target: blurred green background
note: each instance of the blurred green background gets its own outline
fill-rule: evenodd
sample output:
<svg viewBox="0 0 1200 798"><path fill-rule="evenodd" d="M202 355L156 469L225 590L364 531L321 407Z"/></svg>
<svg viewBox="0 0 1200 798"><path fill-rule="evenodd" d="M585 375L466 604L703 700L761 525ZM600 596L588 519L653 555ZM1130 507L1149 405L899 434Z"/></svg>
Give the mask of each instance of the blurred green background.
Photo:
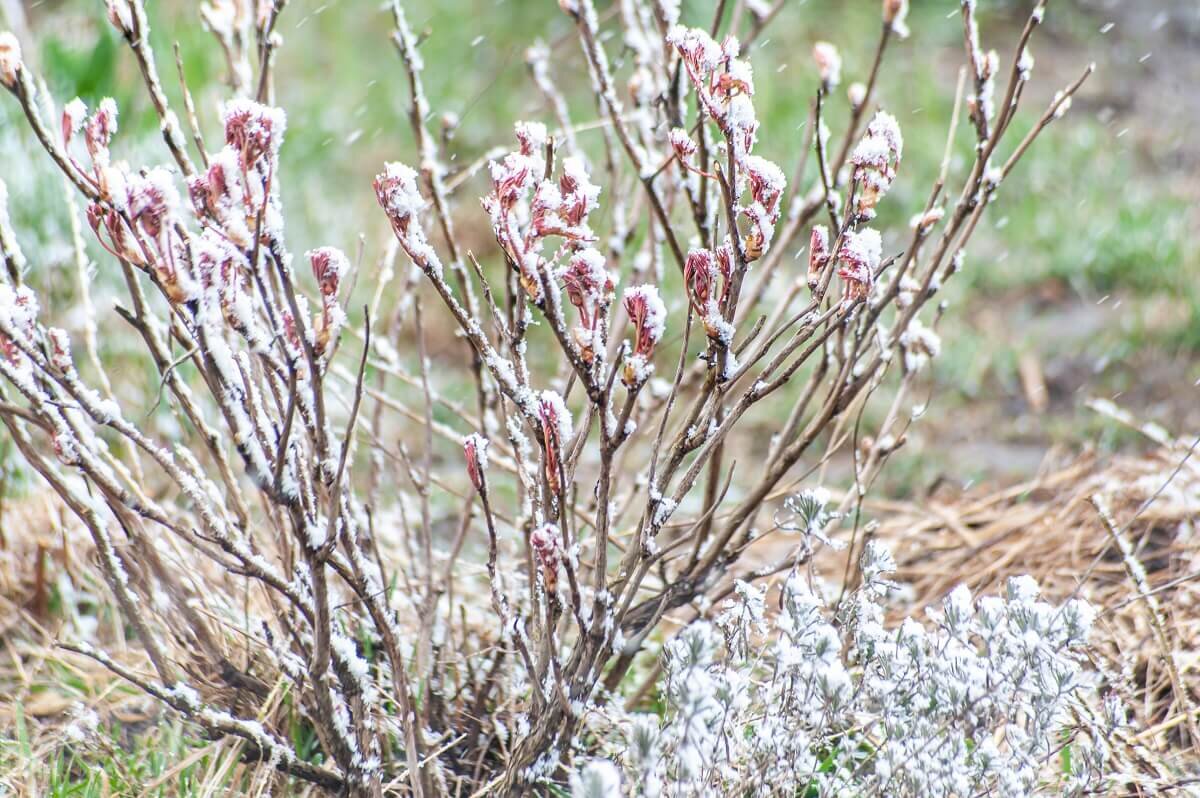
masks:
<svg viewBox="0 0 1200 798"><path fill-rule="evenodd" d="M1137 440L1083 407L1086 398L1103 395L1182 434L1200 425L1196 383L1200 376L1200 256L1192 243L1200 226L1200 144L1187 126L1200 117L1200 58L1200 13L1192 2L1168 1L1064 0L1054 3L1031 48L1037 64L1018 126L1026 130L1055 92L1095 60L1099 69L1067 117L1044 135L1001 192L970 248L964 273L948 286L949 314L941 329L945 348L932 373L932 411L890 473L890 492L917 490L944 472L968 482L978 477L1016 478L1033 472L1049 447L1136 446ZM388 235L369 185L384 160L414 160L405 75L389 39L391 20L386 5L372 2L293 0L283 13L276 99L290 114L283 159L283 192L292 252L329 243L355 253L361 236L365 265L377 260ZM445 0L408 5L409 20L419 35L435 132L445 112L459 118L448 144L451 170L510 140L513 119L553 119L527 75L523 52L537 38L554 47L555 79L566 92L576 123L597 118L570 22L550 0ZM962 62L961 21L955 0L912 0L911 37L892 46L882 77L879 101L899 118L907 141L900 179L880 212L887 243L897 249L908 218L922 202L942 155L958 65ZM168 160L131 55L104 20L102 4L77 0L25 4L16 21L11 0L5 8L60 105L77 94L90 104L111 94L123 112L116 154L136 164ZM751 48L761 121L759 150L792 172L816 79L808 52L818 39L834 42L844 54L843 86L865 78L878 30L878 0L794 0ZM66 307L73 282L53 277L71 262L59 181L31 141L11 99L0 104L0 170L10 189L13 221L33 264L35 282ZM181 109L171 47L177 42L207 137L216 142L219 99L225 96L226 63L191 2L150 2L152 42L172 102ZM981 1L984 47L996 47L1006 60L1032 1ZM459 192L455 212L467 243L484 259L496 255L486 221L474 199L486 189L478 178ZM684 2L684 22L708 25L714 4ZM116 277L96 250L100 306ZM605 43L618 69L629 54L611 37ZM964 123L954 161L960 172L968 148ZM835 102L829 122L837 135L847 112ZM597 152L599 132L580 133L585 146ZM367 278L357 288L364 298L372 291ZM124 344L107 340L116 357Z"/></svg>

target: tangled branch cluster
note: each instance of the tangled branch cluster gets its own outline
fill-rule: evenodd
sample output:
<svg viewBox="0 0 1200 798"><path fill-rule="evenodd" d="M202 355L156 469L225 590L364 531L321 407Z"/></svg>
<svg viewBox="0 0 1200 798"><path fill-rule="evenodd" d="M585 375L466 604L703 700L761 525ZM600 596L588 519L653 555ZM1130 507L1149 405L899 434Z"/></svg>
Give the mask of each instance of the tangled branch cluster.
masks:
<svg viewBox="0 0 1200 798"><path fill-rule="evenodd" d="M570 756L586 746L587 720L611 699L667 616L694 601L708 607L740 585L787 573L780 639L825 634L795 576L812 552L804 541L779 563L743 565L745 552L772 528L768 509L805 476L799 467L851 450L856 489L808 532L826 539L904 439L914 377L940 347L929 313L993 196L1037 135L1066 109L1083 78L1060 93L1018 143L1008 134L1033 66L1027 46L1045 11L1042 0L1029 17L1004 80L996 52L982 52L973 0L961 2L967 58L941 172L902 242L870 225L901 171L904 146L897 120L877 106L876 83L887 45L907 33L903 0L885 0L875 62L865 82L851 85L839 143L827 126L842 66L833 44L814 49L820 82L790 186L782 167L755 152L761 135L748 48L784 5L746 2L728 22L723 1L709 30L680 26L677 2L621 1L613 28L631 61L615 72L592 0L559 2L576 30L601 120L599 153L586 153L542 44L528 51L532 76L557 125L518 123L515 149L492 160L483 207L497 244L480 263L463 245L450 209L471 171L450 174L444 145L430 134L418 44L398 4L393 39L408 76L417 167L389 162L373 183L380 207L418 279L393 287L386 269L364 314L344 308L350 260L333 246L307 252L308 279L287 247L279 162L287 120L272 104L276 22L287 3L209 1L202 12L228 59L232 97L222 107L223 144L210 150L185 85L186 134L159 81L142 0L107 0L110 22L130 46L158 116L171 165L136 168L113 157L118 107L68 102L55 129L53 108L11 34L0 34L0 82L18 102L42 147L86 202L86 219L128 294L117 310L156 368L172 425L134 422L133 398L119 398L95 340L95 310L86 302L79 336L48 324L12 230L0 223L5 275L0 288L0 417L23 457L92 533L108 585L153 668L143 673L100 649L73 643L213 735L241 737L244 753L295 779L349 795L523 793L539 782L565 782ZM906 692L889 691L887 667L921 668L949 645L972 648L958 632L912 644L916 631L884 632L867 605L858 606L853 646L892 646L899 660L866 659L861 695L886 726ZM473 407L454 400L430 373L423 332L430 289L458 327L476 390ZM687 713L689 674L707 667L712 633L700 625L672 644L666 688L677 713ZM788 404L764 455L736 464L733 449L769 396ZM711 776L718 784L743 756L790 756L778 766L799 768L831 744L816 731L784 753L742 747ZM825 675L826 705L783 705L842 729L852 682ZM684 730L673 751L689 782L709 784L705 744ZM950 166L960 105L973 125L973 158L955 191ZM870 773L913 779L895 728ZM873 436L864 436L863 408L886 383L890 404ZM814 668L826 654L795 644L780 652L779 668ZM320 756L302 756L285 732L299 723L313 732ZM421 453L390 443L408 419L423 428ZM846 779L855 753L841 746L828 783ZM896 714L928 737L940 714ZM808 268L793 276L790 256L808 238ZM417 366L397 353L411 322ZM399 464L399 489L384 491L385 461ZM397 290L402 298L385 321L378 309ZM448 460L437 452L445 440L463 448ZM1039 666L1067 667L1055 648ZM1012 603L994 621L1012 625ZM453 535L435 533L447 515Z"/></svg>

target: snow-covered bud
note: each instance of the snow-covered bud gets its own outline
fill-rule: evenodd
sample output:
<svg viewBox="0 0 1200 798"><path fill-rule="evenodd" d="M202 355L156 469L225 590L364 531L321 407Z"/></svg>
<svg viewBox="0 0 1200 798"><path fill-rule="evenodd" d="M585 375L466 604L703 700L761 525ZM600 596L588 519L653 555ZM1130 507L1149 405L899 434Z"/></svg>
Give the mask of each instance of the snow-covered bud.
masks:
<svg viewBox="0 0 1200 798"><path fill-rule="evenodd" d="M61 124L61 134L64 147L68 147L75 134L83 128L87 115L87 107L81 99L77 97L65 105L63 109Z"/></svg>
<svg viewBox="0 0 1200 798"><path fill-rule="evenodd" d="M944 217L945 211L943 207L939 206L933 208L926 212L915 215L910 221L910 227L919 231L923 236L934 225Z"/></svg>
<svg viewBox="0 0 1200 798"><path fill-rule="evenodd" d="M18 339L27 347L32 347L37 317L40 308L35 294L26 285L14 289L6 283L0 283L0 356L22 371L28 371L32 366L17 343Z"/></svg>
<svg viewBox="0 0 1200 798"><path fill-rule="evenodd" d="M305 253L310 261L313 273L317 281L322 301L322 312L315 321L316 349L320 354L328 351L345 321L345 315L336 298L342 279L349 269L348 259L339 249L332 247L323 247Z"/></svg>
<svg viewBox="0 0 1200 798"><path fill-rule="evenodd" d="M0 296L0 319L8 324L15 332L28 340L32 340L40 310L40 306L36 294L27 286L21 286L15 289L5 287L4 294Z"/></svg>
<svg viewBox="0 0 1200 798"><path fill-rule="evenodd" d="M668 135L668 140L673 151L677 158L685 164L694 156L698 149L697 143L688 135L687 131L682 128L673 128Z"/></svg>
<svg viewBox="0 0 1200 798"><path fill-rule="evenodd" d="M745 259L751 261L757 260L767 250L773 237L775 226L780 214L780 200L786 184L786 179L781 169L774 163L762 157L750 155L742 159L743 170L749 181L752 203L741 211L751 224L743 242Z"/></svg>
<svg viewBox="0 0 1200 798"><path fill-rule="evenodd" d="M313 273L318 283L320 293L325 297L333 297L338 293L341 279L349 271L349 263L347 258L341 250L333 247L322 247L307 252L306 255L310 260Z"/></svg>
<svg viewBox="0 0 1200 798"><path fill-rule="evenodd" d="M562 163L562 172L559 182L559 189L562 199L562 205L560 212L569 229L563 233L564 237L585 239L591 237L586 225L586 219L589 213L597 207L600 187L590 182L589 176L582 160L575 156L567 156Z"/></svg>
<svg viewBox="0 0 1200 798"><path fill-rule="evenodd" d="M157 239L166 228L168 218L177 211L179 197L170 173L160 166L148 171L144 176L140 175L131 176L128 183L128 210L131 221L152 239Z"/></svg>
<svg viewBox="0 0 1200 798"><path fill-rule="evenodd" d="M16 86L19 72L23 68L21 48L19 42L13 33L6 31L0 33L0 83L11 90Z"/></svg>
<svg viewBox="0 0 1200 798"><path fill-rule="evenodd" d="M544 390L540 396L538 410L541 422L546 454L545 463L546 479L552 493L561 495L562 486L560 478L560 470L563 464L563 456L573 430L573 420L561 396L552 390Z"/></svg>
<svg viewBox="0 0 1200 798"><path fill-rule="evenodd" d="M656 347L665 332L666 308L655 285L644 284L626 289L623 301L625 310L635 331L634 353L626 360L622 381L629 389L642 385L653 371L650 361Z"/></svg>
<svg viewBox="0 0 1200 798"><path fill-rule="evenodd" d="M98 166L107 164L108 147L118 128L118 109L114 100L110 97L102 99L98 107L86 125L85 140L89 153Z"/></svg>
<svg viewBox="0 0 1200 798"><path fill-rule="evenodd" d="M816 65L823 89L827 91L837 86L840 82L842 59L836 46L829 42L819 41L813 45L812 56Z"/></svg>
<svg viewBox="0 0 1200 798"><path fill-rule="evenodd" d="M892 32L902 38L908 37L909 31L906 23L906 19L909 9L909 0L882 0L882 16L884 24L888 26Z"/></svg>
<svg viewBox="0 0 1200 798"><path fill-rule="evenodd" d="M520 154L526 157L530 157L540 154L544 148L548 139L547 127L543 124L536 122L518 122L515 126L515 134L520 146Z"/></svg>
<svg viewBox="0 0 1200 798"><path fill-rule="evenodd" d="M810 238L808 271L807 276L807 282L810 289L815 290L820 282L821 276L830 258L830 244L828 227L821 225L816 225L813 229Z"/></svg>
<svg viewBox="0 0 1200 798"><path fill-rule="evenodd" d="M378 201L388 217L397 235L402 237L407 233L409 224L414 216L422 210L424 202L418 187L417 174L410 166L396 162L385 163L384 171L375 177L374 186Z"/></svg>
<svg viewBox="0 0 1200 798"><path fill-rule="evenodd" d="M108 19L115 29L123 35L127 36L132 35L134 27L134 21L132 12L129 6L129 0L105 0Z"/></svg>
<svg viewBox="0 0 1200 798"><path fill-rule="evenodd" d="M80 465L81 459L77 444L77 439L73 437L69 433L65 431L53 437L52 446L56 457L63 465L72 466Z"/></svg>
<svg viewBox="0 0 1200 798"><path fill-rule="evenodd" d="M774 223L760 204L754 203L741 212L750 220L750 227L741 242L744 259L747 263L758 260L769 246L774 230Z"/></svg>
<svg viewBox="0 0 1200 798"><path fill-rule="evenodd" d="M677 49L688 68L700 73L712 70L719 66L723 56L721 48L706 31L699 28L687 28L681 25L677 25L668 32L666 41Z"/></svg>
<svg viewBox="0 0 1200 798"><path fill-rule="evenodd" d="M879 111L868 126L866 133L851 155L849 160L853 166L853 178L859 185L856 212L862 219L872 219L875 214L875 207L889 189L895 177L902 155L903 141L899 126L894 117L886 112Z"/></svg>
<svg viewBox="0 0 1200 798"><path fill-rule="evenodd" d="M869 227L860 231L847 233L838 254L839 267L838 275L846 284L845 296L847 300L865 299L874 283L875 273L881 263L882 243L879 232Z"/></svg>
<svg viewBox="0 0 1200 798"><path fill-rule="evenodd" d="M492 162L491 169L494 196L499 208L504 211L512 210L524 192L528 190L536 178L531 167L529 158L519 153L511 153L500 163Z"/></svg>
<svg viewBox="0 0 1200 798"><path fill-rule="evenodd" d="M562 274L562 280L569 300L579 311L580 323L575 330L575 338L586 361L591 363L601 343L597 336L603 326L601 322L607 311L615 285L615 277L604 268L605 259L596 249L590 247L577 251Z"/></svg>
<svg viewBox="0 0 1200 798"><path fill-rule="evenodd" d="M559 528L551 523L547 523L530 532L530 545L541 568L547 593L552 594L556 592L562 552L562 540Z"/></svg>
<svg viewBox="0 0 1200 798"><path fill-rule="evenodd" d="M695 249L690 252L685 264L685 287L693 307L701 319L708 338L725 346L731 342L734 330L721 314L720 303L724 301L732 277L732 248L724 244L716 254L708 250Z"/></svg>
<svg viewBox="0 0 1200 798"><path fill-rule="evenodd" d="M748 156L743 160L741 165L750 182L751 195L754 201L761 204L767 212L777 218L779 209L779 201L786 186L786 177L777 164L759 156Z"/></svg>
<svg viewBox="0 0 1200 798"><path fill-rule="evenodd" d="M867 89L864 83L856 82L850 85L847 90L847 99L852 109L858 109L863 105L866 99Z"/></svg>
<svg viewBox="0 0 1200 798"><path fill-rule="evenodd" d="M684 279L687 292L692 305L700 315L708 313L708 306L716 301L717 284L719 275L717 269L714 254L708 249L691 249L688 254L685 262Z"/></svg>
<svg viewBox="0 0 1200 798"><path fill-rule="evenodd" d="M50 361L55 369L64 374L73 373L74 368L69 336L67 332L61 328L54 327L47 330L47 339L49 346Z"/></svg>
<svg viewBox="0 0 1200 798"><path fill-rule="evenodd" d="M1027 81L1031 78L1035 60L1027 45L1021 52L1017 65L1019 79L1023 82Z"/></svg>
<svg viewBox="0 0 1200 798"><path fill-rule="evenodd" d="M248 99L239 98L230 101L223 107L223 120L226 143L239 153L242 170L248 171L257 165L265 156L267 171L273 170L282 142L286 126L286 115L282 109L264 105Z"/></svg>
<svg viewBox="0 0 1200 798"><path fill-rule="evenodd" d="M922 324L919 319L914 318L909 323L907 327L901 335L899 341L903 353L905 369L909 372L914 372L919 370L931 360L939 355L941 351L941 340L936 332Z"/></svg>
<svg viewBox="0 0 1200 798"><path fill-rule="evenodd" d="M466 459L468 475L475 490L482 493L484 489L485 474L489 463L488 450L491 443L487 438L477 433L466 436L463 446Z"/></svg>

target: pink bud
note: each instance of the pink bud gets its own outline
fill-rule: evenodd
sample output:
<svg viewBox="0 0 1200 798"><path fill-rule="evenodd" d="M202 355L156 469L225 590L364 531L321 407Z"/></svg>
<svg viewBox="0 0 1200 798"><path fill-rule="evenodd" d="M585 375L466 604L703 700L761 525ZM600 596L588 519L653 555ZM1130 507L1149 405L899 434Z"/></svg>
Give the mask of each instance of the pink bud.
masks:
<svg viewBox="0 0 1200 798"><path fill-rule="evenodd" d="M552 493L561 494L562 486L559 473L563 462L564 449L572 435L573 421L560 395L550 390L542 391L538 407L546 453L545 466L546 479Z"/></svg>
<svg viewBox="0 0 1200 798"><path fill-rule="evenodd" d="M694 249L689 252L685 263L684 278L690 301L697 312L702 315L707 314L710 301L714 301L717 281L717 272L714 255L711 251L703 249Z"/></svg>
<svg viewBox="0 0 1200 798"><path fill-rule="evenodd" d="M554 593L557 587L557 582L562 550L561 532L555 524L547 523L537 528L530 533L530 545L541 567L547 592Z"/></svg>
<svg viewBox="0 0 1200 798"><path fill-rule="evenodd" d="M337 295L341 279L350 267L346 257L339 249L332 247L322 247L305 253L310 260L314 276L317 280L321 294L325 297L331 298Z"/></svg>
<svg viewBox="0 0 1200 798"><path fill-rule="evenodd" d="M273 167L281 145L286 126L286 117L282 109L270 107L244 98L238 98L227 103L223 110L226 143L239 152L242 169L247 171L258 165L265 157L269 168Z"/></svg>
<svg viewBox="0 0 1200 798"><path fill-rule="evenodd" d="M50 347L50 361L55 368L66 375L74 370L69 337L66 331L60 328L52 328L48 331L47 336Z"/></svg>
<svg viewBox="0 0 1200 798"><path fill-rule="evenodd" d="M628 288L624 295L624 307L636 332L635 353L649 359L665 332L666 308L656 287L648 284Z"/></svg>
<svg viewBox="0 0 1200 798"><path fill-rule="evenodd" d="M115 101L111 98L105 98L100 103L97 109L87 124L85 134L86 143L90 154L94 160L107 162L108 147L118 127L118 111Z"/></svg>
<svg viewBox="0 0 1200 798"><path fill-rule="evenodd" d="M810 238L808 274L807 278L810 289L815 289L819 283L821 275L829 259L829 249L830 245L828 229L822 225L818 225L813 228Z"/></svg>
<svg viewBox="0 0 1200 798"><path fill-rule="evenodd" d="M472 484L477 492L483 492L485 473L489 463L488 450L491 442L480 434L470 434L464 441L464 451L466 458L468 474Z"/></svg>
<svg viewBox="0 0 1200 798"><path fill-rule="evenodd" d="M820 41L814 44L812 55L817 67L819 77L823 86L827 90L838 85L840 80L842 61L836 46L828 42Z"/></svg>
<svg viewBox="0 0 1200 798"><path fill-rule="evenodd" d="M68 147L75 134L83 127L87 113L86 105L78 97L64 106L61 123L61 134L64 147Z"/></svg>
<svg viewBox="0 0 1200 798"><path fill-rule="evenodd" d="M590 331L599 319L600 315L608 304L614 285L613 277L604 267L604 257L594 248L587 248L579 251L573 255L567 268L562 275L563 283L570 301L579 311L582 326Z"/></svg>
<svg viewBox="0 0 1200 798"><path fill-rule="evenodd" d="M875 272L880 265L882 244L878 231L870 228L865 228L857 232L847 233L838 254L839 266L838 275L846 284L846 299L865 299L874 284Z"/></svg>
<svg viewBox="0 0 1200 798"><path fill-rule="evenodd" d="M22 55L20 45L15 36L10 32L0 32L0 84L11 89L16 86L18 74L22 68Z"/></svg>
<svg viewBox="0 0 1200 798"><path fill-rule="evenodd" d="M403 236L407 231L410 221L425 205L417 185L417 174L413 169L403 164L393 162L385 164L385 171L376 177L373 184L377 195L378 202L388 216L397 235Z"/></svg>
<svg viewBox="0 0 1200 798"><path fill-rule="evenodd" d="M668 135L668 140L676 156L680 161L687 162L694 156L698 149L698 145L688 134L683 128L673 128Z"/></svg>

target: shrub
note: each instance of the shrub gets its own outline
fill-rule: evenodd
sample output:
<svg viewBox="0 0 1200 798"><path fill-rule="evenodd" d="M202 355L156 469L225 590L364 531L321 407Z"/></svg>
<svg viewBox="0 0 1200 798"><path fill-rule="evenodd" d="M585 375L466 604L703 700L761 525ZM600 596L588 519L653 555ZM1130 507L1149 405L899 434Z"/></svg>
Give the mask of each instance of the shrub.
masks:
<svg viewBox="0 0 1200 798"><path fill-rule="evenodd" d="M213 736L241 738L244 754L296 780L348 795L522 793L539 784L567 783L572 754L592 748L587 730L675 609L741 591L740 621L725 620L727 660L714 660L714 628L698 623L667 646L667 728L634 718L623 762L649 786L660 774L700 793L749 782L747 771L789 774L796 789L969 790L1030 779L1054 752L1052 737L1075 686L1083 609L1053 614L1020 586L1007 604L983 603L974 619L957 593L936 631L883 630L873 596L877 567L853 568L841 625L829 626L797 574L813 550L805 541L778 564L742 564L746 549L776 528L768 509L806 476L796 467L850 450L855 487L830 511L810 493L795 500L808 539L826 539L904 439L913 381L939 347L931 305L964 262L964 249L993 196L1038 134L1065 111L1085 76L1059 93L1019 142L1009 134L1034 63L1027 46L1045 11L1038 3L1007 66L980 44L974 0L961 3L966 56L941 173L910 227L886 241L873 221L901 169L905 145L896 119L877 107L875 84L888 43L905 34L906 2L885 0L873 69L838 100L839 52L826 42L813 51L820 79L793 179L759 153L753 72L742 55L784 4L746 3L726 22L722 1L710 31L680 26L676 2L620 2L613 19L630 64L615 72L593 0L560 0L577 32L601 120L603 150L586 153L543 46L528 53L534 81L554 113L557 132L536 121L516 124L516 147L492 161L483 206L498 245L479 262L465 244L452 204L471 172L449 173L443 145L430 133L418 43L396 4L394 41L407 74L419 164L386 163L373 184L381 209L416 277L398 293L383 280L363 310L345 307L354 264L336 247L310 250L301 269L288 249L279 160L287 119L271 102L277 19L287 3L207 3L202 12L231 64L221 146L206 144L185 86L182 120L161 86L142 0L106 0L109 20L130 47L158 117L171 166L133 167L113 157L117 104L67 102L59 121L12 34L0 34L0 80L19 104L41 146L86 202L86 220L129 293L118 311L156 369L164 410L136 420L151 400L120 380L97 346L92 305L50 327L13 232L0 223L5 278L0 288L0 417L24 459L90 532L108 585L149 669L80 640L63 645L98 660ZM475 396L465 403L430 369L426 337L432 295L464 339ZM785 573L775 661L749 656L749 638L765 620L756 582ZM578 792L610 794L620 775L600 759L569 777ZM799 723L805 737L744 733L761 702L771 702L770 723ZM972 159L961 177L950 170L960 115L973 129ZM388 445L411 420L420 427L419 452ZM849 120L836 140L826 124L831 104L846 107ZM863 410L873 395L889 396L881 422L869 425ZM808 238L807 270L793 277L787 255ZM758 442L748 420L766 418L772 438ZM316 740L316 754L298 747L295 729ZM922 680L896 683L911 668L931 668ZM847 562L863 553L856 524ZM973 707L988 679L999 693ZM1006 746L978 737L983 731L1005 734ZM906 756L935 766L918 774ZM1054 692L1041 677L1066 679Z"/></svg>
<svg viewBox="0 0 1200 798"><path fill-rule="evenodd" d="M976 604L963 586L946 599L930 630L910 617L898 629L885 629L881 600L890 590L891 555L872 540L863 554L864 583L830 616L805 575L793 573L781 587L778 614L768 623L764 591L742 581L714 624L702 621L684 628L665 652L665 716L616 713L592 726L601 745L625 763L632 795L798 795L1013 796L1090 794L1102 788L1110 736L1124 721L1123 709L1110 698L1099 712L1093 701L1095 682L1082 657L1095 610L1075 599L1057 608L1038 600L1037 586L1027 576L1010 580L1006 598L985 597ZM1045 764L1061 759L1059 777L1047 779ZM582 795L619 794L597 789ZM754 644L766 633L769 645Z"/></svg>

